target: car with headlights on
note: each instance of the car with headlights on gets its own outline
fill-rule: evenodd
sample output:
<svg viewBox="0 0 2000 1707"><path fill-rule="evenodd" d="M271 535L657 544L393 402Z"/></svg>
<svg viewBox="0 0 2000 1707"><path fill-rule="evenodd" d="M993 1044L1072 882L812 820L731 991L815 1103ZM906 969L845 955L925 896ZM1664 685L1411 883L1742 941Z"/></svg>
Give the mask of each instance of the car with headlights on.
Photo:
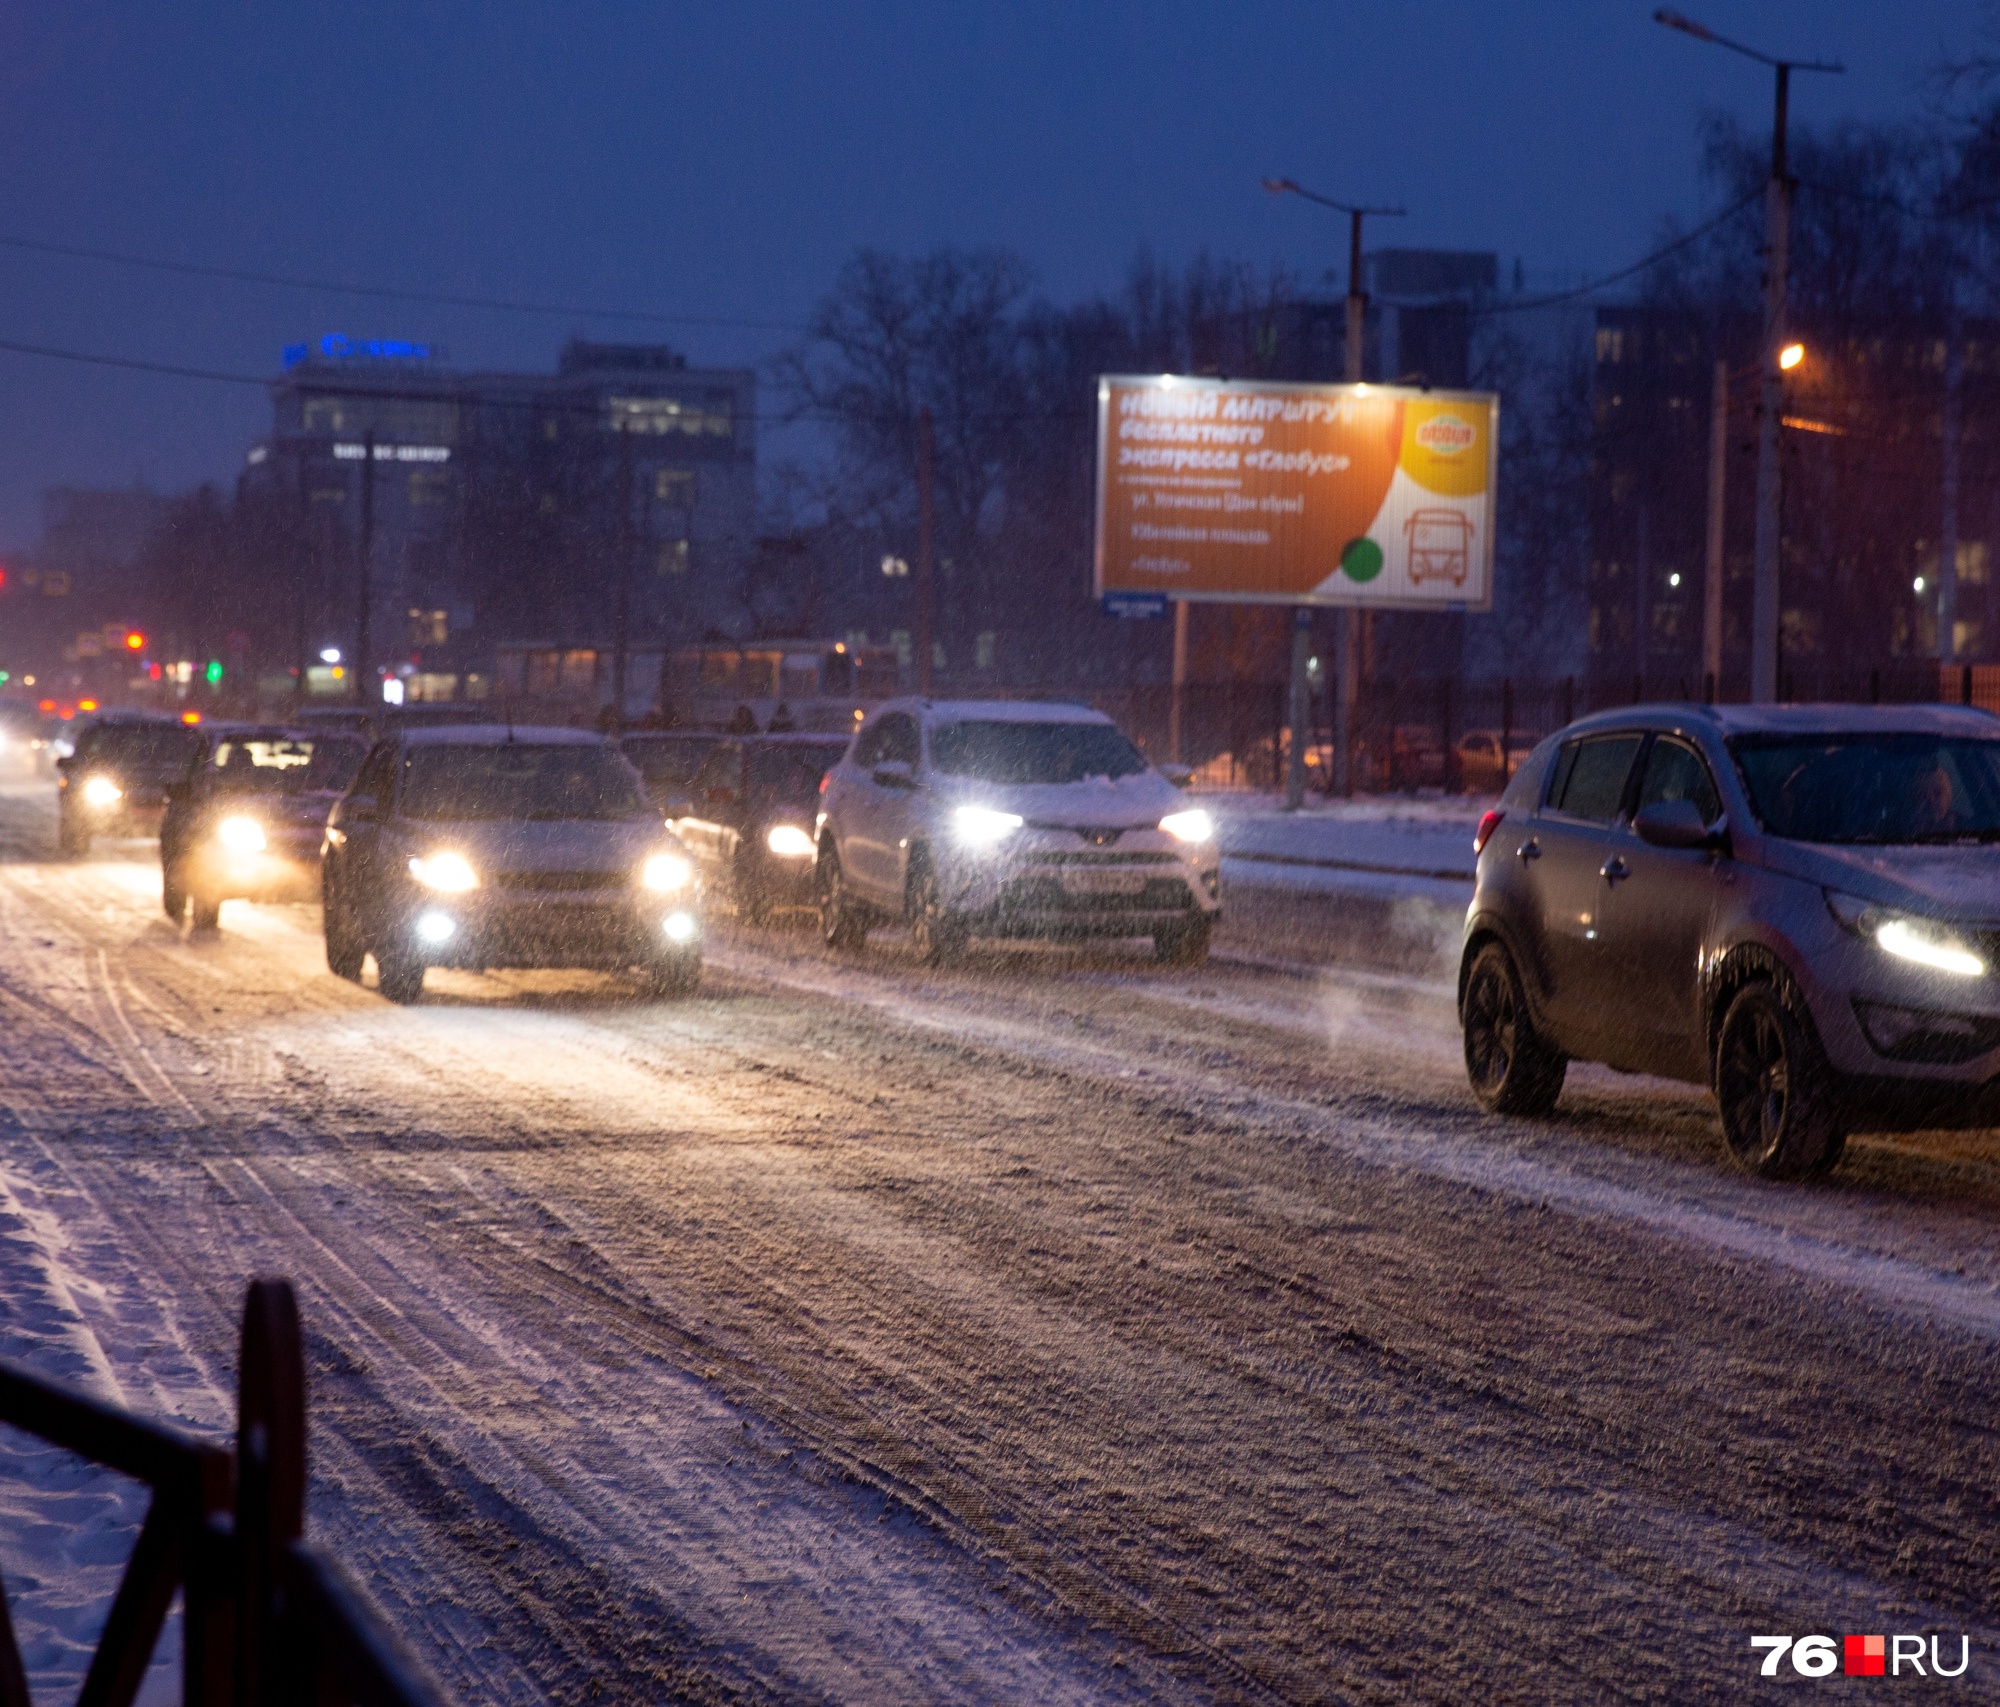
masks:
<svg viewBox="0 0 2000 1707"><path fill-rule="evenodd" d="M1178 789L1102 714L1078 705L1024 702L937 701L909 697L885 703L863 724L843 758L827 775L816 825L816 889L823 936L831 946L857 947L875 922L906 921L922 958L933 965L958 959L971 937L1150 937L1159 960L1188 965L1205 960L1221 903L1218 850L1210 814L1188 805Z"/></svg>
<svg viewBox="0 0 2000 1707"><path fill-rule="evenodd" d="M355 776L368 745L356 735L258 725L207 725L202 729L207 755L172 786L160 834L163 909L176 923L191 910L195 929L215 929L223 901L301 902L319 899L321 852L329 810Z"/></svg>
<svg viewBox="0 0 2000 1707"><path fill-rule="evenodd" d="M670 820L687 811L692 802L693 779L710 754L726 737L718 731L682 730L658 731L649 730L625 733L621 740L622 750L643 776L649 796Z"/></svg>
<svg viewBox="0 0 2000 1707"><path fill-rule="evenodd" d="M611 739L578 729L480 725L406 728L377 742L327 821L322 868L323 918L328 966L339 976L358 981L367 955L375 957L381 993L397 1003L417 1000L428 968L590 967L606 970L638 969L666 993L686 993L699 979L702 934L698 878L684 848L645 799L641 779Z"/></svg>
<svg viewBox="0 0 2000 1707"><path fill-rule="evenodd" d="M1465 1056L1474 1094L1491 1111L1534 1115L1555 1105L1571 1058L1700 1082L1715 1094L1728 1153L1745 1168L1769 1178L1811 1177L1834 1166L1850 1131L2000 1124L2000 720L1979 711L1939 706L1648 706L1585 718L1540 745L1479 825L1476 888L1467 919L1458 988Z"/></svg>
<svg viewBox="0 0 2000 1707"><path fill-rule="evenodd" d="M690 782L687 808L672 825L701 870L706 887L726 893L740 916L750 923L760 923L778 908L816 907L814 830L822 780L847 751L846 740L811 734L765 735L720 739Z"/></svg>
<svg viewBox="0 0 2000 1707"><path fill-rule="evenodd" d="M71 752L57 759L59 848L66 857L86 855L95 836L152 836L158 832L167 807L167 791L203 753L200 732L178 721L149 716L105 714L78 736Z"/></svg>

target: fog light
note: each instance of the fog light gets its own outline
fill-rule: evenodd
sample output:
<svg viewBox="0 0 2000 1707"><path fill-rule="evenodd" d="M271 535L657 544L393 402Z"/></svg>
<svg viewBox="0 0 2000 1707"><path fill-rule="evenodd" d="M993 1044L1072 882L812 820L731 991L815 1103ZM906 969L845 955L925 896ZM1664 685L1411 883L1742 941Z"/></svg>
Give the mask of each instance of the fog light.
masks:
<svg viewBox="0 0 2000 1707"><path fill-rule="evenodd" d="M457 926L452 918L440 912L431 911L418 916L415 927L416 934L423 943L434 945L441 944L449 940L456 934Z"/></svg>
<svg viewBox="0 0 2000 1707"><path fill-rule="evenodd" d="M98 775L89 778L83 786L83 798L87 805L100 808L110 806L122 798L122 791L109 777Z"/></svg>
<svg viewBox="0 0 2000 1707"><path fill-rule="evenodd" d="M815 854L815 848L811 836L800 827L789 823L772 826L767 835L766 844L772 855L783 858L810 858Z"/></svg>
<svg viewBox="0 0 2000 1707"><path fill-rule="evenodd" d="M256 820L241 816L232 816L222 820L216 829L217 839L227 851L237 854L253 854L263 852L267 845L264 829Z"/></svg>
<svg viewBox="0 0 2000 1707"><path fill-rule="evenodd" d="M667 916L663 922L663 931L668 939L677 944L685 944L693 941L699 928L693 915L685 912L677 912Z"/></svg>

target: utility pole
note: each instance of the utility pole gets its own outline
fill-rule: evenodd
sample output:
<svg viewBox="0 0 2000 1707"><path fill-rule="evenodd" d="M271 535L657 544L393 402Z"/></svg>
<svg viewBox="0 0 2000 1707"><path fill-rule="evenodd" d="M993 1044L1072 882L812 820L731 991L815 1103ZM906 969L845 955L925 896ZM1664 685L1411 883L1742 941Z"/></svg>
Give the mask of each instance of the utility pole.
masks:
<svg viewBox="0 0 2000 1707"><path fill-rule="evenodd" d="M619 472L617 486L619 515L614 537L615 565L615 623L612 677L612 734L622 732L626 710L631 594L631 528L633 477L631 432L621 424Z"/></svg>
<svg viewBox="0 0 2000 1707"><path fill-rule="evenodd" d="M312 557L309 453L305 440L299 440L296 476L299 522L299 547L295 574L294 647L296 664L295 709L304 704L308 694L310 662L308 616L308 586Z"/></svg>
<svg viewBox="0 0 2000 1707"><path fill-rule="evenodd" d="M376 448L375 431L371 428L364 433L361 487L361 511L358 544L359 570L359 600L356 653L354 663L357 699L365 708L369 703L369 679L372 674L372 553L374 522L374 469Z"/></svg>
<svg viewBox="0 0 2000 1707"><path fill-rule="evenodd" d="M1367 297L1362 287L1363 217L1403 217L1406 209L1342 204L1309 191L1288 179L1265 179L1262 186L1272 194L1291 194L1349 215L1350 235L1344 359L1346 383L1363 383ZM1359 696L1361 661L1361 614L1345 603L1336 612L1333 787L1344 795L1353 793L1351 758ZM1305 730L1310 721L1309 650L1309 607L1300 607L1295 615L1291 664L1290 713L1294 730L1287 776L1287 805L1292 811L1302 806L1305 776L1304 753Z"/></svg>
<svg viewBox="0 0 2000 1707"><path fill-rule="evenodd" d="M1954 279L1948 310L1942 429L1941 485L1942 515L1938 569L1938 657L1947 664L1958 660L1957 642L1959 511L1960 505L1963 372L1963 327Z"/></svg>
<svg viewBox="0 0 2000 1707"><path fill-rule="evenodd" d="M1174 600L1171 694L1169 712L1169 759L1179 765L1183 760L1183 708L1188 662L1188 637L1190 600Z"/></svg>
<svg viewBox="0 0 2000 1707"><path fill-rule="evenodd" d="M1706 699L1717 704L1722 698L1722 653L1725 495L1727 462L1728 402L1728 363L1718 359L1714 369L1708 479L1708 503L1702 639L1702 652Z"/></svg>
<svg viewBox="0 0 2000 1707"><path fill-rule="evenodd" d="M1751 702L1772 703L1778 695L1781 610L1781 443L1784 385L1780 356L1787 343L1789 217L1792 187L1786 152L1790 72L1797 70L1839 74L1846 68L1838 63L1781 60L1719 35L1676 11L1656 10L1654 20L1703 42L1719 45L1774 69L1775 91L1771 173L1766 188L1764 303L1755 522L1755 555L1752 623Z"/></svg>
<svg viewBox="0 0 2000 1707"><path fill-rule="evenodd" d="M934 437L932 416L928 405L919 410L918 425L917 464L919 513L918 522L918 679L920 693L928 699L933 689L934 631Z"/></svg>

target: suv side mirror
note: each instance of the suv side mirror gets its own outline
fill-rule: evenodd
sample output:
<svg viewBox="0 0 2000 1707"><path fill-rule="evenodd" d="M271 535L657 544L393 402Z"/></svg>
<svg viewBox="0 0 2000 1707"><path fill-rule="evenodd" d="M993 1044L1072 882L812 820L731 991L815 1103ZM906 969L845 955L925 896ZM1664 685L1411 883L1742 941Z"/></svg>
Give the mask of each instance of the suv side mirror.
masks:
<svg viewBox="0 0 2000 1707"><path fill-rule="evenodd" d="M60 772L67 774L73 766L73 755L63 755L57 757L54 762L56 769Z"/></svg>
<svg viewBox="0 0 2000 1707"><path fill-rule="evenodd" d="M1726 845L1727 821L1720 819L1712 826L1705 822L1698 807L1690 800L1655 802L1643 808L1635 816L1633 828L1642 840L1653 846L1684 850L1715 849Z"/></svg>
<svg viewBox="0 0 2000 1707"><path fill-rule="evenodd" d="M872 772L873 779L880 787L910 789L916 787L913 769L906 761L886 761L877 765Z"/></svg>
<svg viewBox="0 0 2000 1707"><path fill-rule="evenodd" d="M1192 767L1181 764L1161 764L1157 768L1164 778L1177 788L1186 789L1192 782L1194 774Z"/></svg>

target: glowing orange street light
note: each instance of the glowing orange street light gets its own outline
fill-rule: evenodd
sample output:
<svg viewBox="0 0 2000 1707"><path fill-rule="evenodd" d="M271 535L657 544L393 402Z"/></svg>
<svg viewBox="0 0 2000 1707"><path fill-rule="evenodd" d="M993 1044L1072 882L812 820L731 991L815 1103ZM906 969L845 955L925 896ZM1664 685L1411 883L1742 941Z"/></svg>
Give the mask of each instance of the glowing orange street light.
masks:
<svg viewBox="0 0 2000 1707"><path fill-rule="evenodd" d="M186 710L181 713L181 720L184 724L192 726L201 723L202 715L198 710Z"/></svg>
<svg viewBox="0 0 2000 1707"><path fill-rule="evenodd" d="M83 699L78 702L78 710L87 713L95 713L99 708L99 703L93 699Z"/></svg>
<svg viewBox="0 0 2000 1707"><path fill-rule="evenodd" d="M1801 343L1792 343L1782 348L1777 359L1780 369L1788 371L1797 367L1804 361L1806 353L1805 348Z"/></svg>

